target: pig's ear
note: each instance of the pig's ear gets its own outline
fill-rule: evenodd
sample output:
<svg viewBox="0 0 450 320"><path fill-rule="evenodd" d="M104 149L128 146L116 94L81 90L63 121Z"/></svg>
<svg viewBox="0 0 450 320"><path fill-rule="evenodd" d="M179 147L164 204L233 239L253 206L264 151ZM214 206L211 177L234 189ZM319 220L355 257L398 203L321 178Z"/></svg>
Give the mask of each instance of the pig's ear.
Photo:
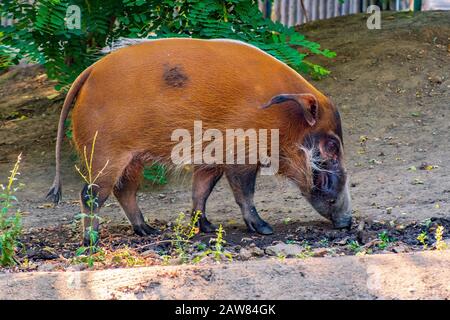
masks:
<svg viewBox="0 0 450 320"><path fill-rule="evenodd" d="M273 105L283 103L287 101L292 101L296 102L303 112L305 119L310 126L313 126L316 122L318 118L318 102L315 96L311 94L282 94L275 96L266 104L260 107L264 109L269 107Z"/></svg>

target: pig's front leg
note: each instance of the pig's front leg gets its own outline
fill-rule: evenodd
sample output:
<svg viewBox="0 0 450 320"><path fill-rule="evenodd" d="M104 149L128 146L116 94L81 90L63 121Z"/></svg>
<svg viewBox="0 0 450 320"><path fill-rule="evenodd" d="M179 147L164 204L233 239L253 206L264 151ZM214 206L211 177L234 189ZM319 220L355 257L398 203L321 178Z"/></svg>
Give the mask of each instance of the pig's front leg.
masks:
<svg viewBox="0 0 450 320"><path fill-rule="evenodd" d="M223 172L221 168L198 168L194 168L192 191L193 211L194 215L196 211L200 211L202 213L199 220L199 226L201 231L207 233L212 233L216 231L217 227L208 221L205 210L206 208L206 202L214 187L223 175Z"/></svg>
<svg viewBox="0 0 450 320"><path fill-rule="evenodd" d="M268 235L273 233L272 227L260 217L255 207L253 202L256 178L258 167L251 165L238 165L230 167L226 169L225 173L230 185L237 203L240 207L245 222L250 232L257 232L264 235Z"/></svg>

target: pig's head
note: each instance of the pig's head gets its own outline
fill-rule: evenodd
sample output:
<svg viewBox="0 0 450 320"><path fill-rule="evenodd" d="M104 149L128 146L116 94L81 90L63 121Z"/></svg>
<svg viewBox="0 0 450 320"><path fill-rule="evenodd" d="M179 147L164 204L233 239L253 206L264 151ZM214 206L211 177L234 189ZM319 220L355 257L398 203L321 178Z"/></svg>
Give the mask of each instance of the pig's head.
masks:
<svg viewBox="0 0 450 320"><path fill-rule="evenodd" d="M326 98L321 96L319 101L313 94L282 94L274 97L263 108L278 104L286 104L286 106L278 106L287 110L289 127L285 129L280 138L280 174L284 175L296 183L304 196L319 214L332 221L335 228L347 228L351 226L352 217L351 200L349 192L347 176L343 161L343 145L340 115L335 106Z"/></svg>

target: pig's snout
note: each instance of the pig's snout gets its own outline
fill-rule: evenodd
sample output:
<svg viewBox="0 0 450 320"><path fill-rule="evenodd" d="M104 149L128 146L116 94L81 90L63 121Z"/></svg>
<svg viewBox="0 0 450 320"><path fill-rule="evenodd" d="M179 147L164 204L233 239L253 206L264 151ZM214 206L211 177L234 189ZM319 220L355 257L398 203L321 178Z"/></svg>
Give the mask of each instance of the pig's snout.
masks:
<svg viewBox="0 0 450 320"><path fill-rule="evenodd" d="M348 186L348 182L347 182L344 189L341 193L338 199L335 203L334 209L331 215L331 218L334 228L340 229L345 228L350 228L352 223L352 215L351 200Z"/></svg>
<svg viewBox="0 0 450 320"><path fill-rule="evenodd" d="M340 229L345 228L350 228L352 223L352 214L351 201L350 194L348 188L347 182L345 186L340 193L332 195L328 194L320 193L312 197L310 202L317 212L326 218L330 220L333 224L334 228Z"/></svg>
<svg viewBox="0 0 450 320"><path fill-rule="evenodd" d="M352 219L351 212L347 216L334 220L333 221L333 226L334 228L339 229L350 228L352 223Z"/></svg>

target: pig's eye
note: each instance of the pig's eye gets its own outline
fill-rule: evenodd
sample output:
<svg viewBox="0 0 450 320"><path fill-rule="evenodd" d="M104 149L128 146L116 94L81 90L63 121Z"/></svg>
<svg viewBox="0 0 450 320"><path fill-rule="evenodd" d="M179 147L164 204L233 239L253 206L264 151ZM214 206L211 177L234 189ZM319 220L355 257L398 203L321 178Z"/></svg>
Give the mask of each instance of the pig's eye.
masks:
<svg viewBox="0 0 450 320"><path fill-rule="evenodd" d="M339 146L336 141L332 140L328 140L325 145L326 152L330 154L337 155L339 151Z"/></svg>

